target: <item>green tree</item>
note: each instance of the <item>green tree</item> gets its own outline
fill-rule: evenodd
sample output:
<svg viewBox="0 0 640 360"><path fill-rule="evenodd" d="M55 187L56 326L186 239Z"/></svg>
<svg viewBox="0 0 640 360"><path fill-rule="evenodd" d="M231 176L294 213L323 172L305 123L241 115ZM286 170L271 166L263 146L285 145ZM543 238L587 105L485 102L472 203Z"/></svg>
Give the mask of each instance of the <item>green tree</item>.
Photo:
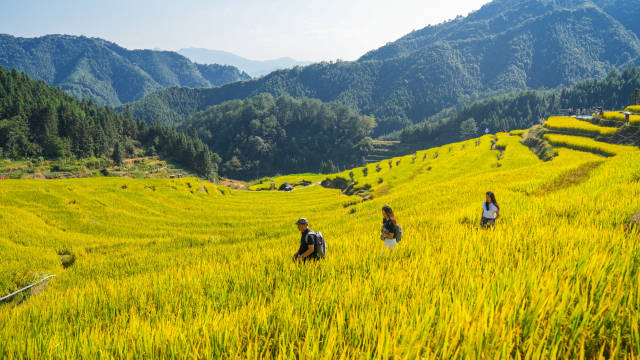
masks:
<svg viewBox="0 0 640 360"><path fill-rule="evenodd" d="M119 142L116 142L114 146L114 148L112 156L113 161L118 165L121 165L123 162L123 156L121 146Z"/></svg>
<svg viewBox="0 0 640 360"><path fill-rule="evenodd" d="M194 168L201 174L205 176L210 179L212 178L216 165L213 160L211 154L208 149L201 149L197 154L195 160L195 164Z"/></svg>
<svg viewBox="0 0 640 360"><path fill-rule="evenodd" d="M476 137L478 133L478 129L474 118L470 118L466 120L461 122L460 127L460 136L461 140L464 140Z"/></svg>

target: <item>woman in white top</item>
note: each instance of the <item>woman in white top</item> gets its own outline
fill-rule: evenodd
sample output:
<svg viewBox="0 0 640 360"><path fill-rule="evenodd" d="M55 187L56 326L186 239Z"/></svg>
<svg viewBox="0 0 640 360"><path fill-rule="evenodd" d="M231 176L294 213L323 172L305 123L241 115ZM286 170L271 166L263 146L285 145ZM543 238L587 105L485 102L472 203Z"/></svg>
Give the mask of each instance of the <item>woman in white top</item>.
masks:
<svg viewBox="0 0 640 360"><path fill-rule="evenodd" d="M482 228L495 227L495 220L500 217L500 209L498 205L493 192L489 191L486 194L486 200L483 204L483 212L481 222L480 224Z"/></svg>

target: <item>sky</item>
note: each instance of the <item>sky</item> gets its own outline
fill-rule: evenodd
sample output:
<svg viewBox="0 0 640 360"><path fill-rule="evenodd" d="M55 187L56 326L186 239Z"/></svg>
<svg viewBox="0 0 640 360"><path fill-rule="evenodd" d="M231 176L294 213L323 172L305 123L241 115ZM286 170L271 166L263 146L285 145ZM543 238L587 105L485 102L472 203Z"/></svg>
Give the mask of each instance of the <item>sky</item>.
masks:
<svg viewBox="0 0 640 360"><path fill-rule="evenodd" d="M488 0L234 0L0 0L0 32L21 37L35 37L47 34L64 34L103 38L129 49L151 49L178 50L182 48L195 47L228 51L241 56L256 60L272 59L286 56L305 61L354 60L366 53L411 32L432 24L436 24L479 9Z"/></svg>

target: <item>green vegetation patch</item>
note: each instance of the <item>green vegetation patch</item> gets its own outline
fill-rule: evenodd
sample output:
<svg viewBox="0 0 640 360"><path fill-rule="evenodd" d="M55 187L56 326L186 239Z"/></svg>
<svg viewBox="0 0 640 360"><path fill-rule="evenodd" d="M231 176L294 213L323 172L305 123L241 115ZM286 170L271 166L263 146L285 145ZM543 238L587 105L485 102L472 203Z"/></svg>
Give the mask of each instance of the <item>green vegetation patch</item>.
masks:
<svg viewBox="0 0 640 360"><path fill-rule="evenodd" d="M588 179L592 171L602 164L602 161L594 161L585 163L574 169L569 170L561 174L551 182L546 183L533 193L537 196L542 196L548 193L564 189L584 181Z"/></svg>
<svg viewBox="0 0 640 360"><path fill-rule="evenodd" d="M540 160L545 161L549 161L553 159L557 154L550 142L543 138L544 132L545 132L543 127L538 126L533 129L525 134L521 142L524 145L530 148L533 153L537 155Z"/></svg>

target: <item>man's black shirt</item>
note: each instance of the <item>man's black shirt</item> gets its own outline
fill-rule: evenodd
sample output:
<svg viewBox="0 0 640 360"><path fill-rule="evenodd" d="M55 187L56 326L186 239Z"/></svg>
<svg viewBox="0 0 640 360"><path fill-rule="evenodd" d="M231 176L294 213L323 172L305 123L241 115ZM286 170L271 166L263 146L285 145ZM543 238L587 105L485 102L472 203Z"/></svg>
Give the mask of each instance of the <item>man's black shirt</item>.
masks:
<svg viewBox="0 0 640 360"><path fill-rule="evenodd" d="M310 231L310 229L306 229L305 231L301 233L300 247L297 253L297 255L301 255L307 251L310 245L314 245L314 235L307 236L307 235ZM316 258L315 253L310 254L307 258Z"/></svg>

